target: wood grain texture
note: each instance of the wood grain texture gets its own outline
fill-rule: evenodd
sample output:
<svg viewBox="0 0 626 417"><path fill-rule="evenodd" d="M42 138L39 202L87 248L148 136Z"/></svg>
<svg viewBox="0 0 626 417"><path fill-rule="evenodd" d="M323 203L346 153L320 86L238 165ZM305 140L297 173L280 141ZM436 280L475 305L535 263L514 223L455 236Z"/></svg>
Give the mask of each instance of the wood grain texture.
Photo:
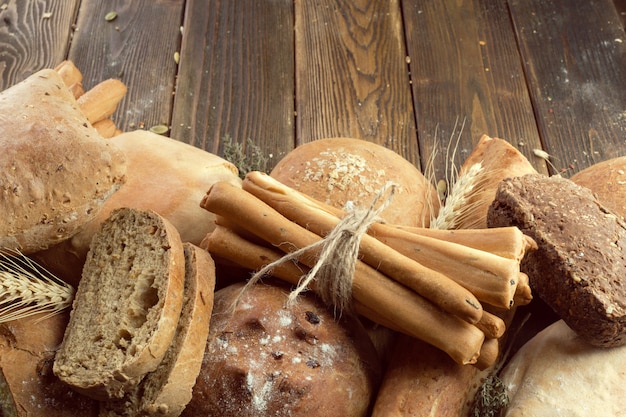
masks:
<svg viewBox="0 0 626 417"><path fill-rule="evenodd" d="M181 62L174 107L172 135L178 139L215 153L222 153L222 139L228 135L233 140L244 145L244 151L248 140L253 141L265 155L270 156L269 167L294 147L294 98L293 17L293 2L289 0L262 2L252 2L245 0L213 0L209 1L189 0L187 4L184 27L194 29L185 32L181 52Z"/></svg>
<svg viewBox="0 0 626 417"><path fill-rule="evenodd" d="M306 1L295 1L296 27L296 64L297 142L303 143L326 137L349 137L367 140L383 145L397 152L416 165L420 165L413 109L411 99L401 14L398 1L348 0Z"/></svg>
<svg viewBox="0 0 626 417"><path fill-rule="evenodd" d="M411 74L420 143L424 159L435 155L436 178L444 178L451 165L460 166L483 134L504 139L519 149L540 171L545 172L545 163L533 156L532 149L541 147L517 47L506 5L498 0L450 0L436 1L421 0L412 2L403 2L403 13L406 26L407 47L411 60ZM458 148L455 154L446 149L451 144L453 149L458 139Z"/></svg>
<svg viewBox="0 0 626 417"><path fill-rule="evenodd" d="M0 90L4 90L43 68L53 68L65 58L73 30L72 26L74 22L80 1L76 0L61 1L51 0L33 1L14 0L0 2Z"/></svg>
<svg viewBox="0 0 626 417"><path fill-rule="evenodd" d="M621 19L610 0L597 0L593 2L577 2L575 7L566 0L545 1L539 0L511 0L510 5L523 57L538 124L547 152L553 156L552 160L557 169L570 167L569 173L576 172L594 163L620 155L625 155L626 134L626 39Z"/></svg>
<svg viewBox="0 0 626 417"><path fill-rule="evenodd" d="M127 94L120 104L117 111L113 117L119 127L125 131L162 124L168 125L170 121L176 71L175 52L179 50L181 24L184 4L184 0L120 0L103 2L98 0L82 0L73 41L68 56L82 72L84 76L83 84L86 90L109 78L119 79L129 87ZM105 20L105 16L114 10L118 16L112 21Z"/></svg>

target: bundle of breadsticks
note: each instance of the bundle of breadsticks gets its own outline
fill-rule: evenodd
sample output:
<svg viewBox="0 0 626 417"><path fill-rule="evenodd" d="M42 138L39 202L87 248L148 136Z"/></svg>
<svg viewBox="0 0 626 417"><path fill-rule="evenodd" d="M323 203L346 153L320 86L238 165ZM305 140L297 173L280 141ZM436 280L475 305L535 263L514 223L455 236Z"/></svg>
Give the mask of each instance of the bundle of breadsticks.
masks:
<svg viewBox="0 0 626 417"><path fill-rule="evenodd" d="M482 369L492 365L498 358L499 340L505 332L505 321L493 311L508 311L511 307L528 304L532 298L527 276L520 271L520 262L527 252L536 248L536 244L515 227L487 229L445 230L400 226L374 221L361 238L351 284L354 309L358 314L391 329L422 340L442 350L459 364L472 364ZM216 228L207 238L208 249L217 261L227 261L252 270L258 270L274 262L271 275L296 285L319 260L320 248L316 243L326 238L348 213L305 195L261 172L249 172L240 187L220 182L213 185L201 202L202 207L216 215ZM280 262L287 254L310 247L294 261ZM316 291L314 280L310 286Z"/></svg>
<svg viewBox="0 0 626 417"><path fill-rule="evenodd" d="M87 119L103 138L110 138L122 133L111 117L116 110L119 103L127 92L127 87L122 81L115 79L108 79L103 81L86 91L82 85L83 76L80 70L76 67L72 61L67 60L60 63L55 69L72 92L80 108L81 112L85 115Z"/></svg>

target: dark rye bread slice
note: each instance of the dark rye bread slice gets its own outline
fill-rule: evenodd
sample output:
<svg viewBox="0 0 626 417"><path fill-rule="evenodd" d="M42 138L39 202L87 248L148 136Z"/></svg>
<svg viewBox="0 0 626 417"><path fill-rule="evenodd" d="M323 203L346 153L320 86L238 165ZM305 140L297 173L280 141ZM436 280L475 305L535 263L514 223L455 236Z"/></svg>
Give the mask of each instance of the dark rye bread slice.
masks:
<svg viewBox="0 0 626 417"><path fill-rule="evenodd" d="M183 296L183 308L174 339L164 358L155 371L148 373L137 387L123 399L101 402L100 417L124 417L145 416L178 417L192 397L192 390L201 367L209 330L210 319L213 306L213 297L215 285L215 265L208 252L190 243L185 243L185 282Z"/></svg>
<svg viewBox="0 0 626 417"><path fill-rule="evenodd" d="M63 341L55 357L53 372L63 381L79 392L99 400L121 397L138 384L141 378L159 365L173 339L181 311L184 279L184 258L183 245L177 230L165 219L152 211L123 208L113 212L93 238L77 291Z"/></svg>
<svg viewBox="0 0 626 417"><path fill-rule="evenodd" d="M489 227L516 226L538 243L538 250L527 254L522 262L521 269L528 274L532 290L544 301L575 331L584 339L595 346L609 347L626 344L626 225L598 201L590 190L558 176L549 177L536 174L531 174L501 181L494 201L489 209L487 222Z"/></svg>

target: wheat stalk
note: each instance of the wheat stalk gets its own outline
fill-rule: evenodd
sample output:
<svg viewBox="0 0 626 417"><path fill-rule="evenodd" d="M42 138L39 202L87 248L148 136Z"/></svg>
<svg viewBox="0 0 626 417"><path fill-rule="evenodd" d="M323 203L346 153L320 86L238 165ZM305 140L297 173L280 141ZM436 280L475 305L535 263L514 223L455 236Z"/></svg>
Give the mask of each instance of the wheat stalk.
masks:
<svg viewBox="0 0 626 417"><path fill-rule="evenodd" d="M475 164L458 176L451 180L451 189L446 199L437 216L431 220L431 228L448 230L455 229L466 219L474 216L474 212L481 205L470 202L470 197L475 189L481 189L482 185L487 179L481 162Z"/></svg>
<svg viewBox="0 0 626 417"><path fill-rule="evenodd" d="M0 251L0 323L27 317L40 313L49 313L38 319L42 320L58 313L71 306L74 295L74 288L61 280L42 266L18 252L13 255L6 255Z"/></svg>
<svg viewBox="0 0 626 417"><path fill-rule="evenodd" d="M459 120L457 117L446 148L444 178L436 179L434 164L438 148L437 144L438 140L437 127L435 133L435 141L433 151L427 160L425 172L427 177L436 187L440 200L440 206L438 212L431 207L430 228L446 230L457 229L462 223L465 228L471 228L474 224L467 219L477 218L475 211L481 207L478 203L473 203L469 200L477 189L479 193L488 178L485 171L480 163L473 166L461 173L454 162L463 130L465 126L465 118L459 128Z"/></svg>

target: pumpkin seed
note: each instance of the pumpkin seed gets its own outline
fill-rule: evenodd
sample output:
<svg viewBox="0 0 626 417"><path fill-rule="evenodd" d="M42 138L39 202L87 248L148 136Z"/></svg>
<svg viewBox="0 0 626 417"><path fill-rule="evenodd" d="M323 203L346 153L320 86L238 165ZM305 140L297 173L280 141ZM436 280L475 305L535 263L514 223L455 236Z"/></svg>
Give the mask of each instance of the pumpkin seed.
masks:
<svg viewBox="0 0 626 417"><path fill-rule="evenodd" d="M117 13L115 11L111 11L105 15L105 20L108 21L112 21L117 18Z"/></svg>
<svg viewBox="0 0 626 417"><path fill-rule="evenodd" d="M150 128L149 131L156 134L162 135L168 132L168 127L164 125L155 125Z"/></svg>

